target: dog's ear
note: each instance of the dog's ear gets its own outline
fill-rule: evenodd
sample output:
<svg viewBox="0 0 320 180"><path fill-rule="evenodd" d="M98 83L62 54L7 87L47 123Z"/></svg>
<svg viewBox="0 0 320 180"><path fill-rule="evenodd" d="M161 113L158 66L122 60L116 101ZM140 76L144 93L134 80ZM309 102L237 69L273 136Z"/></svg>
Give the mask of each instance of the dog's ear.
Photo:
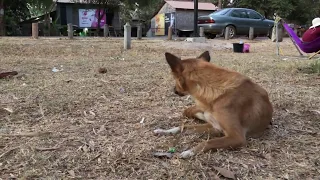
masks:
<svg viewBox="0 0 320 180"><path fill-rule="evenodd" d="M211 58L209 52L210 51L206 51L202 53L198 58L198 59L202 59L208 62L210 62Z"/></svg>
<svg viewBox="0 0 320 180"><path fill-rule="evenodd" d="M166 60L170 67L173 72L177 73L181 73L183 69L181 59L174 55L170 53L166 52L165 54Z"/></svg>

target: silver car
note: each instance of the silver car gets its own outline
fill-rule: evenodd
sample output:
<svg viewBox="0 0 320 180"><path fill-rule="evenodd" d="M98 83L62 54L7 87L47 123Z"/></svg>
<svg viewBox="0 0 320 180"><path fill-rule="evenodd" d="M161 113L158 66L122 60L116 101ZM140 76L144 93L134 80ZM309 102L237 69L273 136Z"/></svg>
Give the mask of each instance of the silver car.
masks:
<svg viewBox="0 0 320 180"><path fill-rule="evenodd" d="M198 16L198 27L204 27L204 31L207 38L215 38L217 34L224 35L226 27L230 28L229 34L231 39L236 35L248 35L250 27L254 28L254 37L261 36L266 36L271 37L272 29L274 25L274 21L267 19L259 13L254 10L245 8L226 8L217 11L206 16Z"/></svg>

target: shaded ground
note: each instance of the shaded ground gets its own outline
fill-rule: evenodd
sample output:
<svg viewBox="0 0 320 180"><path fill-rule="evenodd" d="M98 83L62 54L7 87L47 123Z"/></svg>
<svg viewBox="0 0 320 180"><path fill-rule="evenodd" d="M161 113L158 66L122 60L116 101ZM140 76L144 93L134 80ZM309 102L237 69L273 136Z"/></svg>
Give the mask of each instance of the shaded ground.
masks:
<svg viewBox="0 0 320 180"><path fill-rule="evenodd" d="M133 50L122 52L122 39L87 39L83 40L47 39L34 40L26 38L1 38L0 43L0 69L19 71L19 76L6 80L0 80L0 178L5 179L14 178L37 179L67 179L71 178L82 179L216 179L214 166L227 169L235 173L238 179L320 179L320 143L319 139L320 117L316 110L320 111L320 76L313 74L304 74L296 69L309 65L311 61L300 57L289 39L281 43L282 52L285 57L277 57L275 44L266 40L249 42L251 46L251 54L234 54L229 43L239 41L239 39L227 41L216 39L209 41L210 46L203 44L193 44L179 41L171 42L160 40L151 40L133 41ZM173 80L164 58L164 52L169 51L184 58L197 56L206 49L210 51L213 63L236 70L249 76L268 90L275 109L274 120L270 133L259 139L250 139L247 147L233 151L221 151L202 154L187 160L175 158L169 159L159 159L152 157L151 152L158 150L167 150L171 147L175 147L179 153L208 138L208 134L186 134L162 137L154 136L152 132L156 127L167 128L178 125L184 122L194 123L181 117L181 112L193 103L190 99L177 97L172 92ZM97 72L99 67L107 67L107 74L101 74ZM57 72L52 72L53 67L64 70Z"/></svg>

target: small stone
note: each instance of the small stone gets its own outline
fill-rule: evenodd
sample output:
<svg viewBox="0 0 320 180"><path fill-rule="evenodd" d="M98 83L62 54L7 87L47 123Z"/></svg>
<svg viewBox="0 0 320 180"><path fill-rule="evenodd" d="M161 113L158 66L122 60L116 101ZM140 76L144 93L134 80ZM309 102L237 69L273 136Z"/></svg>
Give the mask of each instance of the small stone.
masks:
<svg viewBox="0 0 320 180"><path fill-rule="evenodd" d="M105 68L99 68L98 71L99 73L103 74L107 73L107 69Z"/></svg>

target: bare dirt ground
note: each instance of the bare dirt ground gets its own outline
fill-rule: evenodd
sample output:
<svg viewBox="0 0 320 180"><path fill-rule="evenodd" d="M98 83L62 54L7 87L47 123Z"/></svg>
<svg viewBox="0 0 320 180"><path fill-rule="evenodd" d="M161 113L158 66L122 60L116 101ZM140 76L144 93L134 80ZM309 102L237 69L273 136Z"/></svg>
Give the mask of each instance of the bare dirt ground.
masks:
<svg viewBox="0 0 320 180"><path fill-rule="evenodd" d="M98 38L69 40L56 38L33 40L29 38L1 38L0 43L0 68L4 70L15 70L20 73L14 78L0 80L0 179L106 179L110 180L127 179L216 179L224 179L214 168L219 167L233 172L237 179L320 179L320 75L308 74L298 70L307 66L311 61L306 58L298 57L298 53L288 38L280 44L283 56L276 56L276 45L268 40L243 41L251 43L251 53L237 54L232 52L232 43L240 39L226 41L215 39L203 44L178 41L169 42L162 40L152 40L132 41L132 50L122 51L122 39L106 39ZM183 118L181 114L186 107L193 104L191 99L178 97L171 92L174 83L164 57L166 50L184 58L197 56L205 50L210 50L213 63L244 73L268 90L275 110L272 127L265 137L257 139L249 139L247 146L234 151L222 150L200 154L190 159L184 160L177 157L178 153L208 139L208 134L183 134L175 136L155 136L152 131L157 128L169 128L184 123L195 123L194 121ZM172 159L160 159L152 156L153 151L166 151L171 147L175 147L177 152ZM107 68L107 73L101 74L97 71L101 67ZM52 72L53 66L63 71Z"/></svg>

